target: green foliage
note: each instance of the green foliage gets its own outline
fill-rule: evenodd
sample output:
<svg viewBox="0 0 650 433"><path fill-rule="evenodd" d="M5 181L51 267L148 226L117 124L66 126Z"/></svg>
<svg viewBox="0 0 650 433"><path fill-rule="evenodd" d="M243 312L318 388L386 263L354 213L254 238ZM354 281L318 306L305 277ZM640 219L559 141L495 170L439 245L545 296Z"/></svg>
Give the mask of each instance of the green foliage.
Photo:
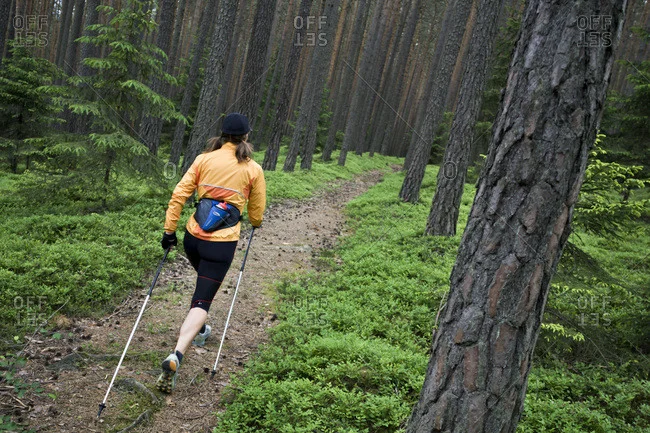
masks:
<svg viewBox="0 0 650 433"><path fill-rule="evenodd" d="M631 223L643 215L648 213L650 200L635 200L630 197L632 191L643 188L648 181L635 178L642 170L642 166L628 166L613 162L607 162L600 159L608 153L600 145L604 135L599 135L594 148L591 152L578 202L575 209L574 223L585 231L601 235L615 236L625 229L630 227Z"/></svg>
<svg viewBox="0 0 650 433"><path fill-rule="evenodd" d="M138 177L126 173L115 179L108 195L90 184L90 179L65 173L58 174L34 171L20 175L0 174L0 204L4 216L0 222L1 241L0 256L0 319L3 324L1 345L14 345L11 336L24 333L45 320L51 312L63 306L61 313L73 316L101 315L121 300L130 291L143 286L143 278L160 257L159 239L165 211L174 182L157 179L143 181ZM306 198L329 182L349 178L362 172L377 169L386 170L399 159L388 157L362 158L352 155L345 169L337 169L335 164L314 163L313 170L288 174L280 171L267 173L268 197L271 202L288 198ZM179 226L183 227L193 208L187 204ZM87 147L79 145L81 156L90 151ZM257 153L255 157L259 160L263 154Z"/></svg>
<svg viewBox="0 0 650 433"><path fill-rule="evenodd" d="M32 49L26 41L10 41L10 56L3 58L0 70L0 98L3 102L0 106L0 156L8 162L12 172L17 173L19 160L25 160L27 169L31 159L38 158L42 153L42 148L38 142L27 140L30 138L41 137L49 131L51 125L60 121L56 116L60 109L53 101L48 93L41 90L42 86L51 84L53 78L60 74L55 65L44 59L36 57L31 53Z"/></svg>
<svg viewBox="0 0 650 433"><path fill-rule="evenodd" d="M318 157L318 163L314 160L311 170L300 170L290 173L279 170L264 172L267 184L267 193L270 200L282 199L297 199L309 197L325 183L340 180L350 179L355 175L371 170L384 169L401 162L399 158L376 155L373 159L360 157L356 155L350 155L345 166L341 167L336 164L337 157L333 156L332 162L323 163ZM286 155L287 146L282 146L278 164L279 168ZM264 152L256 152L255 161L262 161Z"/></svg>
<svg viewBox="0 0 650 433"><path fill-rule="evenodd" d="M443 161L445 149L448 143L454 116L454 112L445 112L442 120L435 134L431 155L428 163L439 164Z"/></svg>
<svg viewBox="0 0 650 433"><path fill-rule="evenodd" d="M533 371L529 380L524 414L517 431L521 433L580 433L584 432L607 433L637 433L650 432L650 382L627 377L618 373L616 367L603 367L578 364L570 368L564 365L538 368Z"/></svg>
<svg viewBox="0 0 650 433"><path fill-rule="evenodd" d="M231 401L215 432L291 431L296 432L328 431L345 432L394 432L400 429L419 393L428 359L427 355L435 314L448 287L448 279L459 238L423 238L420 233L428 214L428 205L408 205L393 198L403 178L403 173L386 176L384 181L347 205L348 223L355 232L344 239L338 253L342 265L330 260L330 269L316 275L308 275L296 281L285 281L278 288L277 314L281 320L271 331L271 342L249 366L245 375L239 378ZM435 170L428 170L423 194L433 195ZM461 212L463 221L467 216L472 191L468 188Z"/></svg>
<svg viewBox="0 0 650 433"><path fill-rule="evenodd" d="M627 59L622 59L618 61L622 67L631 72L626 79L633 87L631 94L618 94L613 92L609 95L602 124L602 130L607 131L609 138L608 149L611 153L610 159L631 165L643 165L643 175L648 178L650 171L650 155L648 151L648 136L650 136L650 106L648 102L650 98L650 61L632 62ZM642 28L634 28L633 30L646 44L650 39L650 32Z"/></svg>
<svg viewBox="0 0 650 433"><path fill-rule="evenodd" d="M319 261L325 268L320 272L278 284L276 313L281 321L270 331L271 340L233 384L215 433L288 431L401 432L417 398L427 364L435 316L449 286L449 277L461 235L450 238L421 236L435 187L436 167L429 167L423 182L423 203L412 206L393 199L403 179L403 173L392 174L348 205L347 214L352 233L341 240L335 256L326 255ZM650 399L647 382L642 379L644 365L634 359L633 346L621 336L642 338L631 322L644 307L637 295L597 270L575 253L563 266L549 297L548 310L554 310L545 319L534 368L531 372L525 416L519 428L523 432L625 432L648 431ZM643 259L642 252L650 248L650 235L636 240L629 234L619 244L593 234L581 233L585 248L611 272L647 288L648 274L642 268L633 273L630 261ZM606 344L619 356L617 365L605 368L588 366L583 362L602 363L601 347ZM468 184L462 200L460 224L465 224L474 191ZM600 322L593 324L593 313L598 313ZM592 323L579 324L583 316ZM608 303L600 310L603 298ZM627 264L620 258L627 255Z"/></svg>
<svg viewBox="0 0 650 433"><path fill-rule="evenodd" d="M51 312L62 306L61 312L67 315L99 315L106 311L130 290L141 286L143 276L159 256L158 238L167 199L161 190L131 182L116 183L122 191L120 196L102 206L102 197L89 195L82 185L71 184L61 189L62 181L33 174L26 174L19 176L0 176L0 203L6 216L0 222L0 230L3 234L0 252L0 279L2 286L0 293L0 319L4 325L2 333L5 338L13 331L25 332L44 321Z"/></svg>
<svg viewBox="0 0 650 433"><path fill-rule="evenodd" d="M0 385L3 389L3 393L9 393L13 398L22 399L31 394L41 394L43 390L38 382L30 383L25 381L21 376L17 374L16 370L23 367L27 361L23 358L17 358L13 356L0 356ZM15 423L10 415L2 414L0 417L0 432L31 433L35 431L32 429L27 429L25 426Z"/></svg>
<svg viewBox="0 0 650 433"><path fill-rule="evenodd" d="M88 76L75 75L69 78L72 94L59 94L59 101L64 105L85 124L80 130L82 134L52 137L47 143L46 151L59 167L62 161L65 166L84 171L82 177L93 177L92 186L103 185L102 193L109 194L108 186L115 169L133 169L143 172L150 172L160 168L160 162L148 157L148 147L142 143L136 131L142 113L169 121L185 119L176 109L172 101L152 90L146 83L156 78L174 85L175 79L164 71L161 60L167 55L143 37L157 26L151 15L143 9L144 1L131 0L119 10L108 6L100 6L101 12L111 18L108 23L89 26L94 35L80 37L77 41L92 44L107 51L107 55L102 58L86 58L83 63L93 72Z"/></svg>

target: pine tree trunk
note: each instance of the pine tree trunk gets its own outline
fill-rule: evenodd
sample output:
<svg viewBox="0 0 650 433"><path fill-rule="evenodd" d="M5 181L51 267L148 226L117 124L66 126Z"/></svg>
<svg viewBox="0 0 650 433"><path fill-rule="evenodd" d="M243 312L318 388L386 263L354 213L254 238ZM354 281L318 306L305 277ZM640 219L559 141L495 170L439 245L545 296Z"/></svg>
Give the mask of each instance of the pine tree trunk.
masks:
<svg viewBox="0 0 650 433"><path fill-rule="evenodd" d="M72 21L72 27L70 31L70 40L67 49L66 61L64 67L65 73L69 76L75 74L75 75L80 71L77 63L78 43L74 41L81 36L85 5L85 0L76 0L74 8L74 18Z"/></svg>
<svg viewBox="0 0 650 433"><path fill-rule="evenodd" d="M385 2L380 25L381 31L375 41L376 46L372 49L377 52L377 56L374 62L376 66L371 69L371 74L367 83L367 93L368 97L364 112L364 116L361 124L366 126L362 131L359 142L357 142L357 154L362 156L363 152L370 151L370 157L374 153L372 139L377 121L376 116L376 112L380 104L385 104L377 96L377 92L381 90L382 79L387 64L390 44L393 39L394 27L399 15L399 1L392 0L394 2Z"/></svg>
<svg viewBox="0 0 650 433"><path fill-rule="evenodd" d="M271 135L262 165L264 170L275 170L277 163L281 141L285 124L288 118L291 95L301 55L302 45L295 42L298 41L304 41L306 30L305 25L296 27L294 33L291 48L285 74L278 90L278 96L276 104L275 114L271 128ZM306 18L309 14L311 4L311 0L302 0L301 2L298 16L305 22Z"/></svg>
<svg viewBox="0 0 650 433"><path fill-rule="evenodd" d="M215 13L217 0L208 0L205 12L200 22L196 41L192 49L192 60L190 65L181 103L180 111L183 116L187 117L191 108L195 84L199 76L199 70L203 52L210 32L212 21L212 14ZM184 121L178 121L175 128L170 154L170 162L176 166L179 162L182 151L185 133L186 125Z"/></svg>
<svg viewBox="0 0 650 433"><path fill-rule="evenodd" d="M268 134L268 117L272 103L276 93L277 83L280 74L282 70L283 62L282 64L284 44L280 44L274 63L272 76L267 90L263 108L257 130L261 132L257 135L262 141L266 141Z"/></svg>
<svg viewBox="0 0 650 433"><path fill-rule="evenodd" d="M99 12L96 8L101 4L101 0L87 0L84 27L84 36L91 36L92 34L89 30L85 29L89 26L99 23ZM98 51L95 45L88 43L82 43L80 49L80 76L88 76L92 74L92 69L82 63L84 59L98 56Z"/></svg>
<svg viewBox="0 0 650 433"><path fill-rule="evenodd" d="M62 0L61 20L59 28L59 35L57 43L56 65L62 68L64 64L68 41L68 37L70 29L70 24L73 8L73 0Z"/></svg>
<svg viewBox="0 0 650 433"><path fill-rule="evenodd" d="M401 115L396 111L402 91L404 85L404 81L399 79L399 75L405 68L412 44L419 15L420 0L414 0L410 5L404 28L398 43L392 65L387 82L389 89L386 98L387 104L382 106L380 117L376 125L377 133L374 140L379 141L378 145L381 154L388 154L389 142L388 138L396 117Z"/></svg>
<svg viewBox="0 0 650 433"><path fill-rule="evenodd" d="M277 0L267 0L263 1L258 1L258 4L253 25L250 45L248 50L246 64L243 77L241 90L238 95L240 99L238 103L239 112L247 116L252 127L254 127L259 106L264 73L267 65L267 59L268 47Z"/></svg>
<svg viewBox="0 0 650 433"><path fill-rule="evenodd" d="M161 19L156 40L156 45L167 54L169 54L174 19L175 5L175 0L161 0L160 9ZM163 123L162 118L152 117L145 114L140 124L139 135L144 144L148 147L152 154L156 155L158 150ZM165 83L160 79L156 77L150 82L150 87L153 92L164 95L168 92L165 91ZM167 62L161 58L164 69Z"/></svg>
<svg viewBox="0 0 650 433"><path fill-rule="evenodd" d="M243 11L247 0L241 0L238 9L240 12L237 16L235 24L235 28L228 52L228 61L226 65L223 80L225 87L224 91L220 92L217 101L218 112L219 116L224 115L231 109L234 103L226 106L227 102L231 101L234 97L237 86L236 81L235 67L239 57L244 57L244 55L238 56L240 46L240 42L243 25L246 15ZM215 126L215 130L221 125L220 118Z"/></svg>
<svg viewBox="0 0 650 433"><path fill-rule="evenodd" d="M368 90L367 78L371 75L371 68L375 67L375 62L377 54L375 50L376 44L376 40L378 36L382 9L381 4L378 3L374 5L372 17L367 39L364 44L360 62L359 70L354 69L353 72L357 77L349 110L346 123L345 133L340 154L339 155L338 164L344 166L346 161L347 153L350 149L355 149L361 138L365 136L365 126L362 122L366 111L365 106ZM347 68L354 68L354 65L346 64Z"/></svg>
<svg viewBox="0 0 650 433"><path fill-rule="evenodd" d="M438 60L436 67L432 68L429 80L433 81L422 129L417 135L413 150L412 158L399 194L400 199L407 202L416 203L419 198L419 192L431 151L434 135L443 117L449 84L460 48L461 43L472 4L469 0L451 0L445 13L444 34L440 35L436 44L435 56Z"/></svg>
<svg viewBox="0 0 650 433"><path fill-rule="evenodd" d="M354 82L356 77L355 72L358 62L363 40L363 35L368 11L366 5L366 0L358 0L354 20L355 25L352 30L345 60L341 64L341 71L340 86L335 99L334 106L333 120L328 131L328 136L322 156L323 161L329 161L336 145L336 136L344 121L347 117L349 108L349 100Z"/></svg>
<svg viewBox="0 0 650 433"><path fill-rule="evenodd" d="M0 4L0 60L4 57L4 53L6 52L5 48L7 41L7 36L9 32L12 6L12 1L7 0L3 0Z"/></svg>
<svg viewBox="0 0 650 433"><path fill-rule="evenodd" d="M578 29L577 18L595 16L610 19L612 25L602 31L611 32L611 40L617 41L622 25L625 1L609 0L586 0L578 2L562 2L547 0L529 0L526 9L486 162L450 279L450 292L433 340L430 360L421 394L407 427L406 433L514 433L522 413L528 376L552 277L571 229L570 222L581 185L590 149L595 139L614 58L613 48L604 32ZM591 46L580 46L590 34L598 38Z"/></svg>
<svg viewBox="0 0 650 433"><path fill-rule="evenodd" d="M473 129L479 115L493 43L497 35L499 14L504 0L481 0L478 7L477 20L472 31L467 60L465 64L459 96L459 102L454 118L442 165L438 173L436 189L425 232L429 235L438 235L451 236L455 235L461 199L463 193L466 173L469 162L470 148L473 137Z"/></svg>
<svg viewBox="0 0 650 433"><path fill-rule="evenodd" d="M210 53L205 70L205 76L201 90L196 116L183 164L183 173L187 170L197 156L205 146L217 119L217 108L215 102L217 98L224 71L224 64L228 61L226 57L233 31L238 4L238 0L220 0L218 17L216 27L212 36Z"/></svg>
<svg viewBox="0 0 650 433"><path fill-rule="evenodd" d="M336 25L338 14L338 5L339 1L327 0L325 6L325 11L321 15L326 17L324 29L310 28L309 33L315 36L315 44L310 64L308 78L302 93L298 117L283 168L286 173L294 171L301 143L304 147L303 155L306 156L311 145L315 150L316 132L321 103L321 98L325 77L329 64L329 60L333 43L331 39L332 25ZM327 43L321 46L319 37L321 32L325 35ZM309 38L305 38L306 46L311 43ZM307 165L311 168L311 154ZM313 148L310 152L313 156Z"/></svg>
<svg viewBox="0 0 650 433"><path fill-rule="evenodd" d="M455 112L458 95L464 69L464 67L469 50L469 42L475 26L477 18L477 12L476 8L481 4L481 0L474 0L474 2L477 6L471 11L461 44L454 69L451 77L445 105L445 111ZM497 10L497 16L499 11Z"/></svg>
<svg viewBox="0 0 650 433"><path fill-rule="evenodd" d="M306 170L311 169L312 162L317 142L317 129L319 121L322 102L322 95L327 76L331 62L331 58L338 21L340 0L327 0L324 9L323 14L326 18L325 25L319 31L318 44L312 62L311 72L314 76L313 82L308 82L308 86L313 87L311 99L311 109L309 115L308 127L305 142L303 155L301 161L301 169ZM322 45L323 38L326 42Z"/></svg>
<svg viewBox="0 0 650 433"><path fill-rule="evenodd" d="M184 19L185 12L186 6L186 0L179 0L178 7L175 16L172 40L171 47L169 52L169 56L167 64L167 73L173 74L176 63L178 56L179 47Z"/></svg>

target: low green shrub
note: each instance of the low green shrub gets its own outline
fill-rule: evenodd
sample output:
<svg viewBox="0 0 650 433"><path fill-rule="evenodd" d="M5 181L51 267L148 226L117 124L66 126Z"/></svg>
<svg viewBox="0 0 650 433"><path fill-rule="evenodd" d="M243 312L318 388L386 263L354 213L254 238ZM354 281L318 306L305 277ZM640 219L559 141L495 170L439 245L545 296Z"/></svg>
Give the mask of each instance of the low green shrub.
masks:
<svg viewBox="0 0 650 433"><path fill-rule="evenodd" d="M0 221L0 310L0 320L3 324L0 346L14 345L13 335L22 335L45 321L52 312L60 308L62 314L75 316L97 316L105 313L119 303L128 292L146 285L143 280L161 257L159 243L166 207L176 180L146 179L123 173L113 180L111 193L105 197L82 177L73 173L66 175L33 171L18 175L0 173L0 207L4 216ZM371 170L389 170L389 166L400 162L397 158L384 157L366 158L351 155L345 168L315 161L312 171L281 172L267 172L268 197L271 202L289 198L305 198L332 181L350 178L357 174ZM183 227L194 208L188 202L178 227ZM257 153L255 158L260 161L264 155Z"/></svg>
<svg viewBox="0 0 650 433"><path fill-rule="evenodd" d="M347 205L347 223L353 232L341 239L334 255L327 253L319 262L324 268L318 272L278 283L276 311L280 322L270 330L270 340L234 381L229 391L225 412L219 414L219 423L213 432L393 432L402 431L421 388L426 369L436 314L449 288L449 276L474 193L472 185L466 185L461 208L458 235L453 237L426 237L422 235L435 186L436 168L430 166L424 178L420 203L413 205L400 202L396 197L404 173L395 173ZM647 381L627 374L636 372L634 365L602 368L576 362L581 356L595 363L585 352L570 358L566 354L594 343L576 338L579 329L552 322L542 331L540 365L532 370L525 412L519 432L622 432L647 431L650 400ZM621 321L643 305L627 306L627 302L636 298L583 261L568 261L551 291L549 306L563 316L578 319L590 296L610 297L610 318ZM588 253L597 256L623 254L635 248L629 244L615 248L608 242L596 247L598 236L584 235ZM616 277L624 276L630 269L629 264L606 267ZM650 241L646 236L630 242L638 247ZM633 273L637 282L645 281L643 274ZM569 362L556 361L557 356L564 356ZM603 335L602 325L593 330ZM572 344L560 345L567 338Z"/></svg>

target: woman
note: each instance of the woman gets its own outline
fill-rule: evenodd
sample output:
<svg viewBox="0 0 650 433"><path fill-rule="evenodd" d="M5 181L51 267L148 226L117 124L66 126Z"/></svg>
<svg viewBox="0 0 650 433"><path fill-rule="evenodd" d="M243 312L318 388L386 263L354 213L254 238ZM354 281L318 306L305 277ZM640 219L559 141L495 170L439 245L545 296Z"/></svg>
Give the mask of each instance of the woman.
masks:
<svg viewBox="0 0 650 433"><path fill-rule="evenodd" d="M209 139L207 151L197 157L174 190L166 213L165 230L161 244L165 250L177 244L176 228L184 204L196 189L198 198L215 200L235 207L234 214L241 213L248 199L248 217L253 227L261 226L266 202L266 187L262 167L252 160L252 146L246 141L250 130L248 119L240 113L231 113L224 118L221 136ZM232 262L240 234L240 224L237 218L232 226L211 231L204 231L195 218L196 212L188 221L183 243L188 259L199 275L189 312L180 330L180 334L174 351L162 362L162 372L157 382L157 389L170 393L175 385L177 371L190 344L203 346L212 329L205 323L211 303Z"/></svg>

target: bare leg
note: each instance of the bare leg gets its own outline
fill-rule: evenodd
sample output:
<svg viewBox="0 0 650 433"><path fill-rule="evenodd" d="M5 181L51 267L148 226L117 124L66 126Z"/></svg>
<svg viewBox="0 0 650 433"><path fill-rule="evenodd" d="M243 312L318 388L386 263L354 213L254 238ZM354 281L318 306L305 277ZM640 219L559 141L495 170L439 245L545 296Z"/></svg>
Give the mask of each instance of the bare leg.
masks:
<svg viewBox="0 0 650 433"><path fill-rule="evenodd" d="M198 333L207 319L207 312L201 308L191 308L181 328L177 344L175 349L183 354L185 354L192 341Z"/></svg>

